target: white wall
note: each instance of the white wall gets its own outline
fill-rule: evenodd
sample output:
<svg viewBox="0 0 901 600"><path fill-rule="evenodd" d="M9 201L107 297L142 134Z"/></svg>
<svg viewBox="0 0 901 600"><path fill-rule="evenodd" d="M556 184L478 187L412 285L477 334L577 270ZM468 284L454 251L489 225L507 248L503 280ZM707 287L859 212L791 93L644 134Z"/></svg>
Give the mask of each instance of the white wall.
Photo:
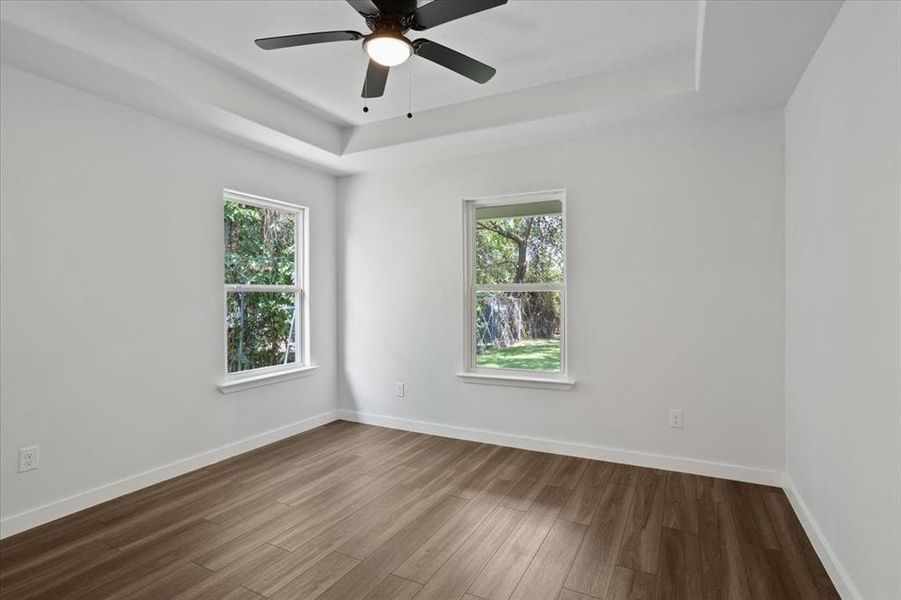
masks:
<svg viewBox="0 0 901 600"><path fill-rule="evenodd" d="M582 448L588 454L760 480L778 480L783 469L784 425L783 382L783 216L783 111L766 111L586 140L567 142L340 180L339 233L342 371L338 378L342 407L349 411L628 451L622 454ZM454 376L462 362L462 198L567 187L570 371L579 384L569 392L464 384ZM669 429L666 417L670 407L685 409L685 429ZM395 399L393 382L406 382L406 398ZM693 459L674 463L641 453ZM704 461L744 467L736 470Z"/></svg>
<svg viewBox="0 0 901 600"><path fill-rule="evenodd" d="M801 512L831 565L833 579L846 588L844 596L870 599L901 598L901 375L901 352L899 348L901 264L899 257L899 199L901 195L901 4L895 2L846 2L804 75L786 109L786 466L791 489L807 508Z"/></svg>
<svg viewBox="0 0 901 600"><path fill-rule="evenodd" d="M0 305L2 368L0 403L0 477L4 534L80 504L78 498L19 519L9 519L18 513L321 414L334 411L336 376L335 178L251 151L4 66L2 70L2 187L0 193L2 275ZM226 187L310 206L313 358L323 367L309 377L223 396L215 389L223 370L222 256L221 189ZM40 470L16 474L17 447L41 444ZM101 491L81 498L89 503L105 496ZM129 484L118 484L109 489L122 493Z"/></svg>

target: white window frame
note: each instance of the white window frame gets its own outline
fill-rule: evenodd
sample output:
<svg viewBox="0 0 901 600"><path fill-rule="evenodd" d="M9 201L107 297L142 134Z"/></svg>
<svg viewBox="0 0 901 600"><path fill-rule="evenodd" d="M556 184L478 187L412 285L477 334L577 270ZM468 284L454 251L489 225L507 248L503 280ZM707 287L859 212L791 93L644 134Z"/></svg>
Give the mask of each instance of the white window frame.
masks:
<svg viewBox="0 0 901 600"><path fill-rule="evenodd" d="M222 211L226 202L233 202L261 208L276 210L293 214L295 219L295 260L294 285L229 284L224 282L224 267L223 272L223 361L224 378L218 389L224 392L235 391L305 374L317 367L311 363L309 301L309 211L307 207L224 188L222 195ZM226 322L228 292L265 292L292 293L295 297L295 313L297 321L295 328L295 362L229 373L228 368L228 330ZM222 262L224 266L224 245Z"/></svg>
<svg viewBox="0 0 901 600"><path fill-rule="evenodd" d="M463 369L456 375L469 383L480 383L561 389L566 389L576 383L569 378L567 345L568 341L567 330L568 314L567 303L566 206L566 189L467 199L463 199L464 247L464 321L465 327L463 359ZM564 268L563 281L559 283L475 284L475 248L476 208L539 202L559 201L562 205ZM533 371L514 369L499 369L479 367L475 364L477 339L476 306L477 293L487 291L527 292L532 291L556 291L560 293L562 309L560 331L561 368L559 372Z"/></svg>

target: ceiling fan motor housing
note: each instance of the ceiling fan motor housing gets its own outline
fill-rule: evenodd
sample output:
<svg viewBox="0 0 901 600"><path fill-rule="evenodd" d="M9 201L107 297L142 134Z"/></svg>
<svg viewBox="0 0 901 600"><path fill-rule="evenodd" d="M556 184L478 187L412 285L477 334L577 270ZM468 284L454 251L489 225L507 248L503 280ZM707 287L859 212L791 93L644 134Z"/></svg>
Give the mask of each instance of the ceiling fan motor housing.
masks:
<svg viewBox="0 0 901 600"><path fill-rule="evenodd" d="M402 14L387 13L377 15L364 17L367 26L375 35L385 31L393 31L400 35L410 30L413 24L413 18L412 14Z"/></svg>

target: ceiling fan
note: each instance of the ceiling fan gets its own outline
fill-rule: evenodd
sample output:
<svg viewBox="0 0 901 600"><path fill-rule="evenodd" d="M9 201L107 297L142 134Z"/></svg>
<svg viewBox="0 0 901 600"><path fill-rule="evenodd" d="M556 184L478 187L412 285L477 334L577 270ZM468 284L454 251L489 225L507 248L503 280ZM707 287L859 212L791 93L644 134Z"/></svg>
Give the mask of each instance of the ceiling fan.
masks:
<svg viewBox="0 0 901 600"><path fill-rule="evenodd" d="M400 65L414 54L440 65L481 84L490 80L496 72L494 68L438 43L422 38L411 41L403 35L411 29L421 31L479 12L505 4L508 0L434 0L417 8L417 0L346 0L364 18L371 33L367 35L354 31L332 31L289 35L256 39L255 43L262 49L270 50L330 42L363 40L362 46L369 58L362 94L362 98L375 98L383 95L390 67Z"/></svg>

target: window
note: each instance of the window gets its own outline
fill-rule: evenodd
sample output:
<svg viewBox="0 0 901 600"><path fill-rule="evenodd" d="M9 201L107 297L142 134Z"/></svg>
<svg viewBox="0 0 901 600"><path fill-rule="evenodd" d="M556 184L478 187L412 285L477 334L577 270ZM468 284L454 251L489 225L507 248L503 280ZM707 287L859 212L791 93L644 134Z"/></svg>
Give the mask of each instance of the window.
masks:
<svg viewBox="0 0 901 600"><path fill-rule="evenodd" d="M306 293L306 208L227 190L224 194L224 241L225 363L226 381L299 369L308 363L309 353L308 334L308 305Z"/></svg>
<svg viewBox="0 0 901 600"><path fill-rule="evenodd" d="M564 191L557 191L469 201L465 202L467 256L466 261L467 293L466 306L467 338L465 362L467 373L563 380L566 374L565 335L566 277L565 252Z"/></svg>

